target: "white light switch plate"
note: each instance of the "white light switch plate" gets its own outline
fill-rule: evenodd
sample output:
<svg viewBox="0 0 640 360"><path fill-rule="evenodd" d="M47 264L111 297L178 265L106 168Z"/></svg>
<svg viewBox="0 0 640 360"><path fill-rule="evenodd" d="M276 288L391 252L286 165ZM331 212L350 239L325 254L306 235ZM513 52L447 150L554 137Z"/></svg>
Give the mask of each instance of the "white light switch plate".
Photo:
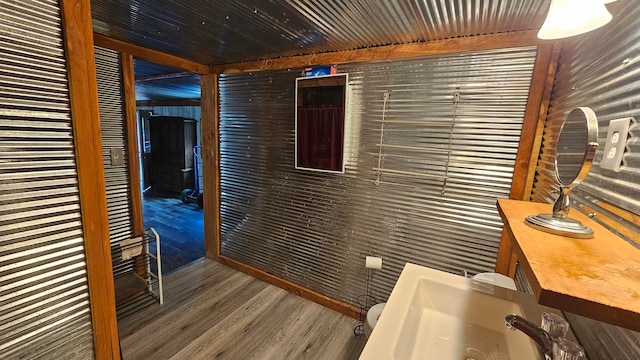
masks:
<svg viewBox="0 0 640 360"><path fill-rule="evenodd" d="M604 151L600 165L601 168L619 172L626 145L629 127L632 119L630 118L623 118L610 121Z"/></svg>

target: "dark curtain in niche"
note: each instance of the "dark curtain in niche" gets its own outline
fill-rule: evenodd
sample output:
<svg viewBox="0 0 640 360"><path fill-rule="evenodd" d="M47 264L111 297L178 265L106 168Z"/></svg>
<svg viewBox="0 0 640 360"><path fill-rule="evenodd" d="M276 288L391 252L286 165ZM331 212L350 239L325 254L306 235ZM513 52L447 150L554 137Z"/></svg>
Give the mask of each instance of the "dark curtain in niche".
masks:
<svg viewBox="0 0 640 360"><path fill-rule="evenodd" d="M321 106L319 107L310 107L298 108L297 121L297 147L297 163L298 167L313 168L334 171L342 171L344 120L344 114L342 106Z"/></svg>

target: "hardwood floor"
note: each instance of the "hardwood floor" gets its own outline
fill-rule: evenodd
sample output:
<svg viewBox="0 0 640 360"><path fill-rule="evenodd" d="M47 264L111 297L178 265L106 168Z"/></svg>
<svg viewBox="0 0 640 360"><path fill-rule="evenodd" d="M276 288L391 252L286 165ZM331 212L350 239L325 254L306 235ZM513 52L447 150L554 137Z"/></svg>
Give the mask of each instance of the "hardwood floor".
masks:
<svg viewBox="0 0 640 360"><path fill-rule="evenodd" d="M230 359L234 360L255 359L312 359L349 360L358 358L366 340L363 336L355 337L352 330L358 322L341 314L209 259L202 259L178 270L165 278L165 305L155 304L118 321L123 355L125 360L148 359Z"/></svg>
<svg viewBox="0 0 640 360"><path fill-rule="evenodd" d="M152 227L159 233L161 240L161 250L163 274L168 274L204 256L204 234L203 211L194 203L183 204L176 194L165 194L151 190L144 193L143 198L144 229Z"/></svg>

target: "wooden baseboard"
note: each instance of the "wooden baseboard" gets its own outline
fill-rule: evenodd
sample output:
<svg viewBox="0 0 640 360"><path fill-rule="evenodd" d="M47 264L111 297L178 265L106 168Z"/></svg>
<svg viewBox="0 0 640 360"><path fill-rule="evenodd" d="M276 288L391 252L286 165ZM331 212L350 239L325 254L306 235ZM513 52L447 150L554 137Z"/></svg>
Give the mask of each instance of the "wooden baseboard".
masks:
<svg viewBox="0 0 640 360"><path fill-rule="evenodd" d="M335 300L311 290L307 289L289 281L283 279L259 269L250 266L224 256L217 256L214 260L259 279L274 285L331 309L357 320L359 312L358 308L348 304Z"/></svg>

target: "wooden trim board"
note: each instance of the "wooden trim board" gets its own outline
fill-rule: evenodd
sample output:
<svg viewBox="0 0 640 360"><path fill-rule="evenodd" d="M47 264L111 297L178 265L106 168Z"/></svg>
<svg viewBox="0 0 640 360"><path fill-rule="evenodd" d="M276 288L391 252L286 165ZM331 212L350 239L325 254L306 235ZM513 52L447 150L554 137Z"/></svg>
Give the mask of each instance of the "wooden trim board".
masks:
<svg viewBox="0 0 640 360"><path fill-rule="evenodd" d="M549 104L561 46L559 41L539 46L534 67L521 135L516 160L512 185L509 198L519 200L528 200L530 196L538 156L539 156L543 130Z"/></svg>
<svg viewBox="0 0 640 360"><path fill-rule="evenodd" d="M112 38L98 33L93 33L93 37L96 45L123 53L132 54L135 58L188 71L200 74L209 74L209 67L180 57L140 46L134 44Z"/></svg>
<svg viewBox="0 0 640 360"><path fill-rule="evenodd" d="M69 80L69 93L78 175L83 232L85 246L87 270L95 353L96 359L120 359L120 352L115 305L115 295L110 252L106 191L102 153L97 86L90 0L61 0L64 39Z"/></svg>
<svg viewBox="0 0 640 360"><path fill-rule="evenodd" d="M129 180L131 203L132 219L133 231L135 236L141 236L144 232L144 223L142 209L142 193L140 185L141 178L140 173L139 151L136 107L133 56L128 54L120 53L123 80L124 100L128 162Z"/></svg>
<svg viewBox="0 0 640 360"><path fill-rule="evenodd" d="M141 178L138 148L138 139L136 106L133 56L124 53L120 53L123 82L124 114L126 140L129 177L129 187L131 203L132 223L132 228L134 236L142 236L144 233L144 224L142 198L142 191L140 185ZM137 275L144 276L146 271L146 267L144 255L140 255L135 258L135 270ZM128 299L123 300L116 298L116 305L123 303ZM118 279L114 279L115 287L118 288ZM136 296L141 293L135 293Z"/></svg>
<svg viewBox="0 0 640 360"><path fill-rule="evenodd" d="M305 288L292 282L288 281L276 276L224 256L219 256L217 260L221 263L259 279L267 282L312 301L357 320L359 314L359 310L353 306L330 298L314 291Z"/></svg>
<svg viewBox="0 0 640 360"><path fill-rule="evenodd" d="M220 201L219 150L219 137L218 128L219 122L218 75L201 75L201 139L203 163L203 207L205 222L204 227L204 234L205 252L208 258L216 259L220 254Z"/></svg>
<svg viewBox="0 0 640 360"><path fill-rule="evenodd" d="M270 59L232 64L211 66L210 73L217 73L250 72L304 67L318 65L331 65L369 61L398 59L434 55L504 48L541 45L545 43L538 39L536 31L523 31L497 34L473 36L431 41L420 43L414 43L382 46L363 49L331 52L274 59Z"/></svg>
<svg viewBox="0 0 640 360"><path fill-rule="evenodd" d="M501 234L501 239L499 245L495 268L495 272L505 275L512 278L515 278L517 267L517 257L514 251L513 247L511 243L511 239L504 228Z"/></svg>
<svg viewBox="0 0 640 360"><path fill-rule="evenodd" d="M561 42L551 42L539 46L534 66L528 99L517 153L515 162L513 178L509 198L519 200L529 200L542 140L542 136L558 61L561 46ZM511 277L515 277L516 265L516 259L510 239L503 230L500 244L496 261L495 271Z"/></svg>

